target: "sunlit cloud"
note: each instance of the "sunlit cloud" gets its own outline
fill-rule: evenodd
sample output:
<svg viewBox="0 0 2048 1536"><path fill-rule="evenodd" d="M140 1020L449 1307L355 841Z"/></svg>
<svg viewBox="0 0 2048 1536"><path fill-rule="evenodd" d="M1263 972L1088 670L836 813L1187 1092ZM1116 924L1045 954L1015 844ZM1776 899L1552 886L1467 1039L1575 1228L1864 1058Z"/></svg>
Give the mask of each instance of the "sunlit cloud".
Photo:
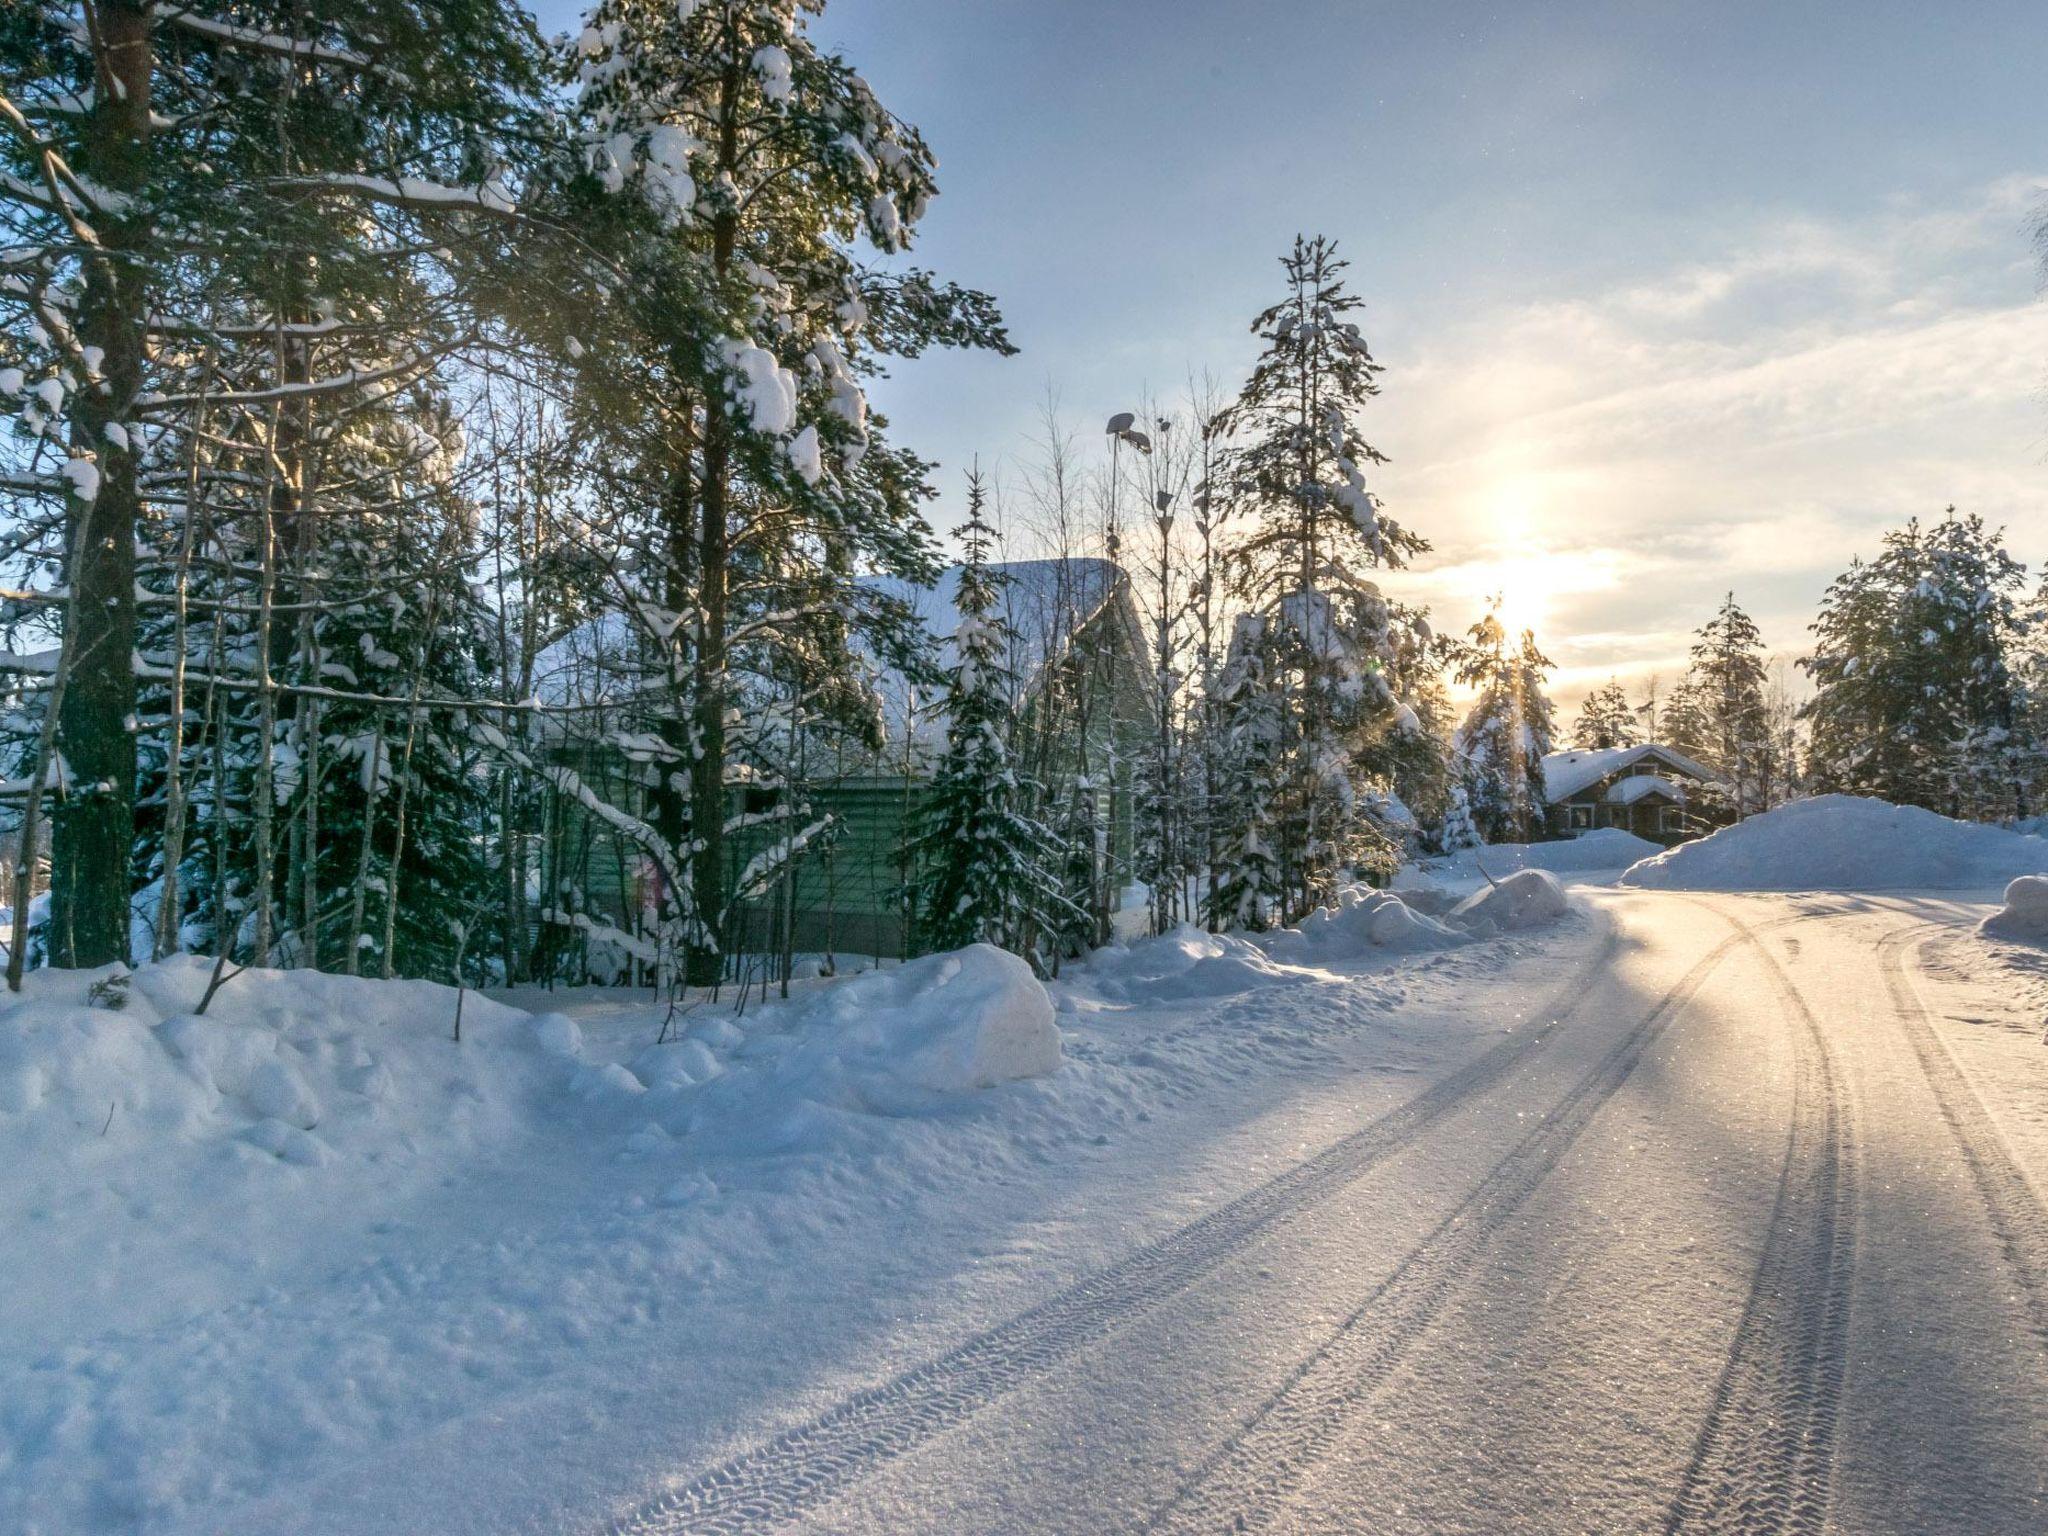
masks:
<svg viewBox="0 0 2048 1536"><path fill-rule="evenodd" d="M1690 632L1731 589L1752 610L1774 648L1796 652L1828 580L1907 515L1937 516L1949 502L2011 526L2020 559L2048 560L2041 509L2048 482L2048 306L2038 302L2028 217L2048 192L2041 178L2008 177L1959 208L1887 208L1856 224L1777 219L1730 233L1724 252L1624 288L1468 314L1432 333L1405 338L1414 356L1393 355L1379 435L1403 448L1382 478L1388 504L1433 536L1437 549L1391 586L1437 610L1440 627L1463 629L1498 591L1559 665L1558 690L1567 701L1612 673L1629 677L1681 667Z"/></svg>

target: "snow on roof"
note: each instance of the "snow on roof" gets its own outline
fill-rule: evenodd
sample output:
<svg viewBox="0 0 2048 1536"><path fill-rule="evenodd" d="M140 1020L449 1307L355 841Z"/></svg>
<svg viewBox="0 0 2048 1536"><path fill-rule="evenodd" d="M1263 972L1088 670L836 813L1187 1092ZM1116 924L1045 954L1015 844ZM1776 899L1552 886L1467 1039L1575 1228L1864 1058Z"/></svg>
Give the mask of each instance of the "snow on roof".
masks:
<svg viewBox="0 0 2048 1536"><path fill-rule="evenodd" d="M1009 663L1020 697L1029 693L1050 659L1064 652L1072 637L1114 600L1126 580L1120 567L1105 558L1073 558L994 563L989 567L998 584L998 609L1012 635ZM960 622L957 599L962 567L945 569L933 586L924 587L889 577L864 577L864 586L906 602L938 645L941 665L951 664L953 635ZM942 733L943 722L933 700L916 696L907 679L893 668L879 667L876 684L884 702L884 720L892 738L929 742Z"/></svg>
<svg viewBox="0 0 2048 1536"><path fill-rule="evenodd" d="M1640 774L1621 778L1610 785L1603 795L1604 801L1615 804L1630 805L1655 793L1682 804L1687 800L1683 786L1661 775Z"/></svg>
<svg viewBox="0 0 2048 1536"><path fill-rule="evenodd" d="M1021 697L1032 689L1049 658L1063 652L1074 634L1097 617L1122 589L1124 574L1114 562L1098 558L998 562L989 567L998 584L998 608L1013 636L1009 661ZM638 635L624 614L612 610L584 623L543 649L536 661L534 695L549 704L586 703L605 698L622 700L644 683L636 658ZM942 666L951 660L952 638L960 622L957 599L962 567L948 567L930 588L889 576L866 576L860 582L868 590L906 603L936 644ZM883 717L891 738L928 743L943 736L943 720L931 697L919 697L902 672L877 662L875 683L883 703Z"/></svg>
<svg viewBox="0 0 2048 1536"><path fill-rule="evenodd" d="M1546 801L1556 804L1647 758L1655 757L1685 776L1709 782L1719 777L1711 770L1668 747L1652 742L1631 747L1556 752L1543 757L1542 766Z"/></svg>

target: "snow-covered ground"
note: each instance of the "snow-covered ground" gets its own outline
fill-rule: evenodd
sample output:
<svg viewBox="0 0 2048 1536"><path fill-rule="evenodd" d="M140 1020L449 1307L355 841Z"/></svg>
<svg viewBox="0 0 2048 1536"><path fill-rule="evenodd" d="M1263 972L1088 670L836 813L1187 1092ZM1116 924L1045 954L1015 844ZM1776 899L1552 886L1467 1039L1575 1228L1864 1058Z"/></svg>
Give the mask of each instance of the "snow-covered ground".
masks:
<svg viewBox="0 0 2048 1536"><path fill-rule="evenodd" d="M1723 1529L1735 1505L1829 1512L1836 1530L2038 1531L2048 1510L2048 950L1975 931L2001 895L1984 871L2044 846L2012 835L1970 866L1973 889L1861 894L1796 877L1816 856L1784 831L1751 876L1798 896L1632 889L1572 843L1403 875L1413 904L1359 891L1297 932L1252 940L1187 931L1104 951L1044 990L1007 956L979 950L801 987L789 1001L665 1014L627 991L478 998L433 986L251 972L191 1019L206 971L194 963L142 971L119 999L87 978L39 976L0 1022L0 1432L0 1530L31 1532L909 1531ZM1570 905L1550 875L1507 868L1563 859Z"/></svg>
<svg viewBox="0 0 2048 1536"><path fill-rule="evenodd" d="M440 1529L583 1529L708 1448L738 1445L765 1414L819 1401L885 1360L924 1350L1204 1209L1276 1164L1272 1120L1304 1128L1388 1104L1529 1014L1529 1001L1473 1012L1469 999L1512 976L1539 988L1577 963L1599 921L1585 914L1550 930L1413 956L1340 931L1296 956L1191 932L1101 954L1047 993L1013 960L989 950L804 987L787 1003L697 1007L679 1018L621 991L461 998L444 986L256 972L229 981L203 1019L190 1017L208 973L194 961L139 972L118 1009L86 996L92 978L40 973L0 1023L0 1218L15 1237L0 1257L0 1530L332 1530Z"/></svg>

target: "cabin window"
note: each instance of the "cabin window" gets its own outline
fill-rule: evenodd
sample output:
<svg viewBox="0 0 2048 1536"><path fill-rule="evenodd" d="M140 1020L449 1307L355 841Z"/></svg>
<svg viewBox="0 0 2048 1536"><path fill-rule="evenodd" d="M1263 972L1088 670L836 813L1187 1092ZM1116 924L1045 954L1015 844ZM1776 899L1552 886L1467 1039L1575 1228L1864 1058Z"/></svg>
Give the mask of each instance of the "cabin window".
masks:
<svg viewBox="0 0 2048 1536"><path fill-rule="evenodd" d="M1660 809L1660 830L1666 833L1679 833L1685 831L1685 812L1683 807L1666 805Z"/></svg>
<svg viewBox="0 0 2048 1536"><path fill-rule="evenodd" d="M1594 825L1594 806L1573 804L1568 807L1568 828L1572 830L1591 830Z"/></svg>

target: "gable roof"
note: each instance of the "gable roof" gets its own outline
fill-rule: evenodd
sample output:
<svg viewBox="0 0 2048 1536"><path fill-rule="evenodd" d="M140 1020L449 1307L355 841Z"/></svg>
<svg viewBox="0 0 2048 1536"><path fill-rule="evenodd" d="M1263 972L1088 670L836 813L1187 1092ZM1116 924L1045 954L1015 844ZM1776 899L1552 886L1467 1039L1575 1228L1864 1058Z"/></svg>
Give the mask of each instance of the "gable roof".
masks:
<svg viewBox="0 0 2048 1536"><path fill-rule="evenodd" d="M1021 696L1028 693L1050 658L1063 653L1074 636L1126 593L1126 575L1116 563L1099 557L993 563L989 568L999 586L998 607L1013 637L1009 662ZM578 625L542 649L535 662L534 695L553 705L627 699L644 683L635 657L641 635L625 614L612 609ZM895 577L873 575L859 578L863 588L906 604L935 643L942 666L950 663L960 617L957 602L962 566L952 566L929 588ZM890 722L901 722L910 710L912 690L901 673L877 661L877 684ZM1142 649L1143 634L1133 625L1131 637ZM921 714L926 701L915 700Z"/></svg>
<svg viewBox="0 0 2048 1536"><path fill-rule="evenodd" d="M1543 757L1542 768L1546 802L1555 804L1645 760L1652 759L1676 770L1679 775L1704 782L1718 781L1719 776L1702 764L1659 743L1644 743L1633 747L1555 752Z"/></svg>
<svg viewBox="0 0 2048 1536"><path fill-rule="evenodd" d="M1126 575L1116 563L1099 557L991 563L989 569L998 586L997 607L1012 636L1008 664L1016 685L1015 706L1029 696L1049 663L1066 653L1075 636L1108 610L1130 607ZM951 665L954 636L960 621L957 600L962 567L948 567L930 588L887 577L863 578L864 586L907 603L936 644L941 666ZM875 681L883 702L884 723L892 739L933 746L943 740L944 720L936 699L918 696L901 672L879 664ZM1145 641L1132 613L1122 613L1117 624L1142 657Z"/></svg>

